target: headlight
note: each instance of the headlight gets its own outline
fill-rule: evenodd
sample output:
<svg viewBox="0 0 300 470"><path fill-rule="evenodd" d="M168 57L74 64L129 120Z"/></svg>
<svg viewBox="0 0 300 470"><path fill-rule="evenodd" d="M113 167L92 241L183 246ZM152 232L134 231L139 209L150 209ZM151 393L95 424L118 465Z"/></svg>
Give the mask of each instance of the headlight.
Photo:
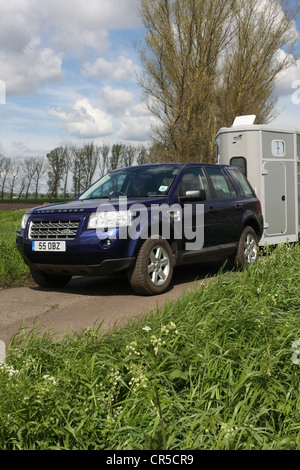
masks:
<svg viewBox="0 0 300 470"><path fill-rule="evenodd" d="M22 217L21 225L21 229L24 230L25 230L29 216L30 215L26 214Z"/></svg>
<svg viewBox="0 0 300 470"><path fill-rule="evenodd" d="M109 228L124 227L129 226L131 222L131 211L109 211L107 212L102 212L92 213L90 216L87 229L91 229Z"/></svg>

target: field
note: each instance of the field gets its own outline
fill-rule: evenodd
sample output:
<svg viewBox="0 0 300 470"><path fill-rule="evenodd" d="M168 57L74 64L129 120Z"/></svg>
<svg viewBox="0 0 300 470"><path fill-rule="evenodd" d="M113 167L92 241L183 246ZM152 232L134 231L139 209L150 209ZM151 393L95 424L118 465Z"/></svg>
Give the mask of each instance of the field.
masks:
<svg viewBox="0 0 300 470"><path fill-rule="evenodd" d="M24 212L20 211L0 211L0 289L6 287L14 287L26 285L30 282L29 268L24 263L16 248L16 233L19 227Z"/></svg>
<svg viewBox="0 0 300 470"><path fill-rule="evenodd" d="M107 335L101 334L101 324L66 337L59 342L49 334L40 335L34 328L16 332L5 362L0 368L0 448L4 450L17 449L55 449L126 450L137 449L200 450L300 450L300 294L297 281L300 261L300 246L283 245L267 251L255 265L239 273L223 272L200 288L167 305L163 309L153 311L145 318ZM12 228L17 222L17 218L8 212L7 217Z"/></svg>

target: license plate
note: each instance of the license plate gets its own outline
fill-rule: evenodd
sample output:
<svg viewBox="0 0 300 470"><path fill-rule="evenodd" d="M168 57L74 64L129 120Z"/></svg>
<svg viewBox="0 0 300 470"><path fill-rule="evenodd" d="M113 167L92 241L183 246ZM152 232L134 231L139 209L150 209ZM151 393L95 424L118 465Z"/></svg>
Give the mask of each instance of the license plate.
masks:
<svg viewBox="0 0 300 470"><path fill-rule="evenodd" d="M32 251L45 252L65 252L66 250L66 242L64 241L32 241Z"/></svg>

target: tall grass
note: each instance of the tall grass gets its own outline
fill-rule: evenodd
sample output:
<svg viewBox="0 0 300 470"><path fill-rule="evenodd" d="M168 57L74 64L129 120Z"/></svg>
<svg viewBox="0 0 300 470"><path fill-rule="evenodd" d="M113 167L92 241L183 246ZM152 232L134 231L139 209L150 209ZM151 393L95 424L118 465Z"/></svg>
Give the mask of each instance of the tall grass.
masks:
<svg viewBox="0 0 300 470"><path fill-rule="evenodd" d="M21 286L29 282L30 282L29 270L22 259L16 248L16 233L19 227L24 212L14 211L0 211L0 288L16 286Z"/></svg>
<svg viewBox="0 0 300 470"><path fill-rule="evenodd" d="M111 449L228 450L285 450L300 449L300 368L298 359L300 355L300 297L298 282L300 246L291 247L284 245L269 253L246 271L239 273L223 273L193 292L184 294L179 300L168 303L163 309L151 312L146 318L106 335L101 335L101 324L79 334L69 335L59 342L50 334L39 335L38 326L19 331L15 336L5 364L0 369L0 449Z"/></svg>

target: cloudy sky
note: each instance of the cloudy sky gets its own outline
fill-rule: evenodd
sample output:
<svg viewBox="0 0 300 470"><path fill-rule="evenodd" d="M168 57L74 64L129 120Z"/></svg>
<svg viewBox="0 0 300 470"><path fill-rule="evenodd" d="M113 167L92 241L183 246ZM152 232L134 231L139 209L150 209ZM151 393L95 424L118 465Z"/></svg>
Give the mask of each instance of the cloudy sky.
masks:
<svg viewBox="0 0 300 470"><path fill-rule="evenodd" d="M137 13L138 0L0 0L0 152L8 156L25 156L44 155L57 146L72 143L78 144L93 141L99 144L116 142L147 143L152 117L140 102L141 91L136 81L136 74L140 72L137 52L134 47L134 41L143 40L144 31ZM278 107L282 112L273 124L300 127L300 60L280 82L277 91L279 98ZM296 28L300 33L300 18Z"/></svg>

